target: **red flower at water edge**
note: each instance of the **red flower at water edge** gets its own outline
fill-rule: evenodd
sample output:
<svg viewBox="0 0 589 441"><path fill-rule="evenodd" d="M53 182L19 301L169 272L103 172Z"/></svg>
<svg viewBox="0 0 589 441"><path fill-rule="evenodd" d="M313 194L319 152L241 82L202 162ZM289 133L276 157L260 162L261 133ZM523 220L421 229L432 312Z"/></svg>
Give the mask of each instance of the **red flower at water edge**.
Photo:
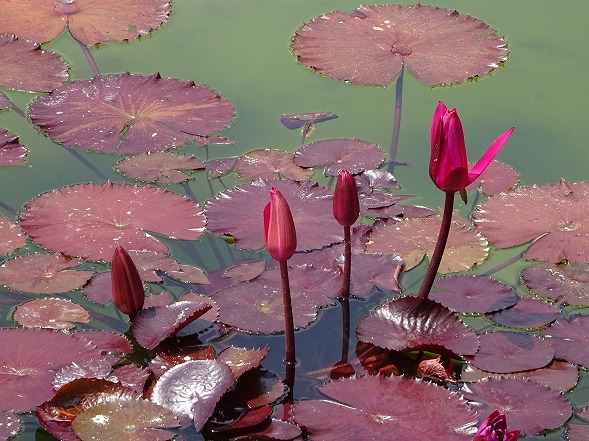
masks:
<svg viewBox="0 0 589 441"><path fill-rule="evenodd" d="M431 133L431 153L429 171L431 179L438 188L446 192L454 192L464 189L478 178L506 142L514 129L510 129L498 137L489 147L485 153L469 172L464 135L461 122L455 109L450 110L440 101L432 118Z"/></svg>
<svg viewBox="0 0 589 441"><path fill-rule="evenodd" d="M285 261L291 258L296 249L297 243L295 226L289 206L286 200L279 190L272 187L270 193L270 201L266 206L264 210L264 218L265 240L266 246L271 256L278 261Z"/></svg>
<svg viewBox="0 0 589 441"><path fill-rule="evenodd" d="M475 436L473 441L517 441L521 430L515 430L511 432L507 432L506 418L504 414L500 414L498 410L494 410L483 422L480 426Z"/></svg>
<svg viewBox="0 0 589 441"><path fill-rule="evenodd" d="M339 173L335 189L333 203L333 214L336 220L344 227L349 227L355 223L359 216L359 199L353 175L347 170L341 170Z"/></svg>
<svg viewBox="0 0 589 441"><path fill-rule="evenodd" d="M143 308L145 297L144 287L136 267L132 259L124 248L120 246L115 249L111 264L112 295L115 306L122 312L128 315L132 318Z"/></svg>

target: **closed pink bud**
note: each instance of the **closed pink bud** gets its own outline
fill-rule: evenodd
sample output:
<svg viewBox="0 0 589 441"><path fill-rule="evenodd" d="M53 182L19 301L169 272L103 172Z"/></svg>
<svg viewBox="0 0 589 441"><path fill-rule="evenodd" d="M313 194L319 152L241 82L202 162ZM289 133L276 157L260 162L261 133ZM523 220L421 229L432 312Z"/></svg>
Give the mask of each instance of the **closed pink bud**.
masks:
<svg viewBox="0 0 589 441"><path fill-rule="evenodd" d="M143 308L145 297L144 287L136 267L132 259L123 247L118 246L115 251L112 259L111 266L112 295L115 306L122 312L128 315L132 318Z"/></svg>
<svg viewBox="0 0 589 441"><path fill-rule="evenodd" d="M265 238L266 246L271 256L278 261L287 261L295 252L297 243L295 226L290 209L286 200L282 194L272 186L270 193L270 201L266 206L264 210L264 220Z"/></svg>
<svg viewBox="0 0 589 441"><path fill-rule="evenodd" d="M359 216L359 199L354 179L350 172L347 170L341 170L339 174L335 189L333 201L333 214L336 220L344 227L349 227L355 223Z"/></svg>

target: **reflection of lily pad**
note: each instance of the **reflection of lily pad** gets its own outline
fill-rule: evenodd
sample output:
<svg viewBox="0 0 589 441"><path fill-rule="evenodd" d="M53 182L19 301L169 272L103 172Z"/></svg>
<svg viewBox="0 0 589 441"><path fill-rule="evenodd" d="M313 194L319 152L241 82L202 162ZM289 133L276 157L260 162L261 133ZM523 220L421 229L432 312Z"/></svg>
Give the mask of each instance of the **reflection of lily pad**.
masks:
<svg viewBox="0 0 589 441"><path fill-rule="evenodd" d="M25 230L37 243L51 250L75 256L84 256L91 260L110 260L116 246L122 246L128 250L148 250L167 253L169 249L145 230L180 239L198 239L204 228L205 220L198 206L187 199L168 191L146 186L141 187L124 184L109 183L104 185L88 184L80 184L51 191L27 203L20 216L21 224Z"/></svg>
<svg viewBox="0 0 589 441"><path fill-rule="evenodd" d="M223 129L233 118L233 105L208 88L195 85L193 81L184 82L174 79L165 79L156 74L148 76L125 74L97 76L90 80L75 81L54 89L49 95L39 97L30 107L30 120L52 139L68 146L87 150L122 154L164 150L183 145L194 139L202 144L208 143L206 137L213 132Z"/></svg>
<svg viewBox="0 0 589 441"><path fill-rule="evenodd" d="M295 34L292 44L293 52L301 63L312 68L319 73L338 80L345 80L356 84L387 85L399 75L403 66L419 80L431 86L465 81L472 77L485 75L507 59L506 43L492 28L476 18L447 9L416 4L412 6L388 5L376 6L362 5L352 13L334 12L317 17L303 25Z"/></svg>

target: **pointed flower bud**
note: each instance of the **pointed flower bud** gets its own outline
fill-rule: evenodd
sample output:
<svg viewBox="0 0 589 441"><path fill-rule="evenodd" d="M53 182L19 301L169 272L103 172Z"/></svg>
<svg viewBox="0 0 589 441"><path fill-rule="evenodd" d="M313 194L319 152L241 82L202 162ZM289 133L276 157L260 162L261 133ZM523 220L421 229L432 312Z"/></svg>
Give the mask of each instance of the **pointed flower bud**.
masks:
<svg viewBox="0 0 589 441"><path fill-rule="evenodd" d="M341 170L339 174L335 189L333 201L333 214L336 220L344 227L349 227L355 223L359 216L359 199L353 176L348 170Z"/></svg>
<svg viewBox="0 0 589 441"><path fill-rule="evenodd" d="M495 409L483 422L476 433L473 441L518 441L520 430L509 432L507 430L506 418L505 415L500 413Z"/></svg>
<svg viewBox="0 0 589 441"><path fill-rule="evenodd" d="M112 295L115 306L122 312L132 317L143 308L145 297L144 287L139 275L138 271L132 259L123 247L118 246L115 251L112 259L111 266Z"/></svg>
<svg viewBox="0 0 589 441"><path fill-rule="evenodd" d="M455 192L465 188L478 178L505 144L514 129L512 128L501 135L490 145L485 153L469 172L464 135L461 122L455 109L450 110L440 101L433 116L431 128L431 153L429 171L431 179L438 188L446 192Z"/></svg>
<svg viewBox="0 0 589 441"><path fill-rule="evenodd" d="M291 212L287 202L283 195L276 189L273 186L270 192L270 201L266 206L264 210L264 220L265 238L266 246L271 256L278 261L286 261L295 253L297 243L295 227Z"/></svg>

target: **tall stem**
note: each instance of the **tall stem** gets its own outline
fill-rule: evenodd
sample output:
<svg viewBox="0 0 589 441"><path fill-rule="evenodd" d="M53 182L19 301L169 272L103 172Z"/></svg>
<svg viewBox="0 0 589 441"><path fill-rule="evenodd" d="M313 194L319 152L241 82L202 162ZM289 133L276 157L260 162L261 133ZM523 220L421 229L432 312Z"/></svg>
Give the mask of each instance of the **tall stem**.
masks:
<svg viewBox="0 0 589 441"><path fill-rule="evenodd" d="M340 363L347 363L348 361L349 348L350 336L350 309L349 298L340 298L339 301L342 307L342 347L341 358Z"/></svg>
<svg viewBox="0 0 589 441"><path fill-rule="evenodd" d="M396 92L395 105L394 120L392 136L390 150L390 155L389 170L392 174L396 163L401 120L402 108L403 76L404 78L404 64L401 72L396 82Z"/></svg>
<svg viewBox="0 0 589 441"><path fill-rule="evenodd" d="M454 192L446 192L445 204L439 233L435 248L430 260L430 263L428 268L418 295L421 300L427 298L431 289L441 261L449 234L453 212Z"/></svg>
<svg viewBox="0 0 589 441"><path fill-rule="evenodd" d="M287 260L279 261L280 267L283 295L285 329L286 347L286 356L285 358L286 364L296 364L295 347L294 324L289 282Z"/></svg>
<svg viewBox="0 0 589 441"><path fill-rule="evenodd" d="M348 227L344 227L344 262L343 283L341 293L341 298L349 298L350 292L351 270L351 259L352 255L351 248L351 227L347 226Z"/></svg>

